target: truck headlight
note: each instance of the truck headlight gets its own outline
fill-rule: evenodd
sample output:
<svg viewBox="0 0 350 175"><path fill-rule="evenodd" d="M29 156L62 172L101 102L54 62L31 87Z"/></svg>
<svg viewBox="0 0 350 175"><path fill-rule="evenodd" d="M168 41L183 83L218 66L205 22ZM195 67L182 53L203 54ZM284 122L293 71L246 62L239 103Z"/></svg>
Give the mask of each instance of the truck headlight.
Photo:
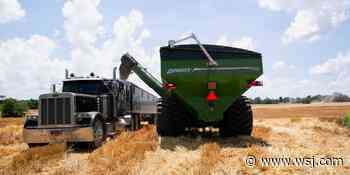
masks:
<svg viewBox="0 0 350 175"><path fill-rule="evenodd" d="M38 119L38 115L27 115L26 117L25 115L25 120L37 120Z"/></svg>
<svg viewBox="0 0 350 175"><path fill-rule="evenodd" d="M80 114L76 114L76 122L79 123L89 123L91 119L91 115L88 113L78 113Z"/></svg>

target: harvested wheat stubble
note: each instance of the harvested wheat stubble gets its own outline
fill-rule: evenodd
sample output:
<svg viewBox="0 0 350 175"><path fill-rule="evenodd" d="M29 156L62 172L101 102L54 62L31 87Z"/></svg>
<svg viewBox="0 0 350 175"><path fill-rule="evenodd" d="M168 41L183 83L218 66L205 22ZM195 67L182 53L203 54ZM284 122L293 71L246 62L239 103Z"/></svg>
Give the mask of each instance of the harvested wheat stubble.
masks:
<svg viewBox="0 0 350 175"><path fill-rule="evenodd" d="M0 145L8 145L17 143L21 143L22 141L22 130L23 126L17 125L8 125L8 126L0 128Z"/></svg>
<svg viewBox="0 0 350 175"><path fill-rule="evenodd" d="M43 147L40 154L30 149L19 139L12 141L4 139L0 140L0 174L44 174L60 175L65 174L140 174L144 175L183 174L293 174L350 174L350 129L344 127L341 118L345 111L349 112L350 104L334 105L325 104L321 105L287 105L253 106L255 119L253 132L251 137L236 137L225 139L217 137L185 136L174 138L163 137L158 139L154 126L150 126L135 132L125 132L105 144L93 152L68 151L55 147ZM287 156L294 157L313 156L318 157L335 156L344 157L344 166L334 167L265 167L258 163L255 167L247 167L244 162L248 154L252 154L258 158L266 156L271 157ZM7 135L11 137L18 138L21 132L22 120L4 120L0 119L0 134ZM28 155L43 154L35 160ZM15 171L12 167L22 167L25 171Z"/></svg>
<svg viewBox="0 0 350 175"><path fill-rule="evenodd" d="M147 152L145 158L137 168L138 174L223 174L292 174L350 174L350 162L345 162L344 166L334 167L321 167L311 168L307 166L296 166L266 167L259 163L253 167L246 167L244 160L249 155L253 155L257 158L268 157L310 157L314 156L318 158L333 156L349 159L350 155L350 151L347 145L350 144L349 136L347 134L350 130L340 126L335 122L326 122L311 118L307 118L297 122L292 122L288 119L270 119L256 122L256 126L253 131L252 137L243 137L231 138L223 140L219 138L192 138L188 137L168 138L161 138L160 147L152 152ZM331 127L339 132L328 132Z"/></svg>
<svg viewBox="0 0 350 175"><path fill-rule="evenodd" d="M2 128L8 126L14 126L14 125L18 126L22 126L24 121L24 118L15 117L11 117L1 118L0 116L0 128Z"/></svg>
<svg viewBox="0 0 350 175"><path fill-rule="evenodd" d="M65 145L63 144L54 144L52 145L51 145L40 147L25 150L19 154L18 155L14 156L11 162L8 167L7 167L0 172L0 174L17 174L21 175L24 174L35 174L47 171L49 171L49 167L54 166L57 162L57 160L63 159L65 150Z"/></svg>
<svg viewBox="0 0 350 175"><path fill-rule="evenodd" d="M23 118L0 118L0 145L8 145L12 144L21 143L22 141L22 136L23 122ZM0 154L1 156L1 151Z"/></svg>
<svg viewBox="0 0 350 175"><path fill-rule="evenodd" d="M158 140L156 135L155 128L150 126L146 126L139 131L133 132L125 132L120 135L117 139L110 141L92 153L89 157L89 165L92 174L101 174L102 171L105 174L128 174L132 173L134 167L140 162L144 159L144 156L147 151L152 151L156 149Z"/></svg>

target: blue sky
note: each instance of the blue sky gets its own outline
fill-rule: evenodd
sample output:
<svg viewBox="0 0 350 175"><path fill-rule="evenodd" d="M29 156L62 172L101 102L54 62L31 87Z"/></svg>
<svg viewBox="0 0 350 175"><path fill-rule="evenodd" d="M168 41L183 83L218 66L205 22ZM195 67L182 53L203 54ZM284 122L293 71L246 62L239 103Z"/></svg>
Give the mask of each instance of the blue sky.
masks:
<svg viewBox="0 0 350 175"><path fill-rule="evenodd" d="M265 73L261 79L266 83L264 87L251 89L246 95L253 96L273 97L284 96L302 96L310 94L329 94L335 91L350 94L350 55L348 42L348 37L350 33L349 10L350 4L348 0L315 0L307 2L299 0L276 0L220 1L207 0L185 1L146 1L78 0L65 1L61 0L49 1L40 0L36 1L0 0L0 45L0 81L0 94L21 98L35 97L41 93L47 92L50 83L59 82L63 77L64 68L68 68L78 74L85 74L92 71L110 78L112 67L119 64L120 55L128 51L139 57L152 73L159 75L159 56L156 51L158 47L166 44L168 40L178 38L190 32L194 32L203 43L213 43L245 48L260 51L263 55ZM145 87L135 75L131 80Z"/></svg>

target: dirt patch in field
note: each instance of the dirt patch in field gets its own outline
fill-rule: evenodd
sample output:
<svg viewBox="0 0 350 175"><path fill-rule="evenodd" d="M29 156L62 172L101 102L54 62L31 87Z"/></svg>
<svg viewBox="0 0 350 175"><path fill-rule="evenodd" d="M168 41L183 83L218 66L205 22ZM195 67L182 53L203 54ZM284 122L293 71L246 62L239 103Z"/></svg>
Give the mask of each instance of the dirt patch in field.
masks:
<svg viewBox="0 0 350 175"><path fill-rule="evenodd" d="M270 118L338 118L343 117L346 113L350 112L350 103L320 103L316 104L307 104L303 105L297 104L286 105L288 104L274 105L253 105L253 112L256 119L265 118L263 119Z"/></svg>

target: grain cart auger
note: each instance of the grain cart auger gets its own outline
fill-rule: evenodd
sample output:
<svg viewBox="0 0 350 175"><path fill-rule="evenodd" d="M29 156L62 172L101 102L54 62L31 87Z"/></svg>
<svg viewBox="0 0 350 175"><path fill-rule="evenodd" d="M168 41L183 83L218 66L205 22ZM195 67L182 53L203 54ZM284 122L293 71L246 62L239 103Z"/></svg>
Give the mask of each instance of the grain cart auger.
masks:
<svg viewBox="0 0 350 175"><path fill-rule="evenodd" d="M250 104L247 98L241 95L253 86L261 86L262 83L255 80L263 73L262 58L260 53L242 49L215 45L202 45L193 34L178 41L170 40L168 46L160 47L161 67L161 73L162 83L155 78L129 54L123 55L121 59L120 74L120 79L127 79L131 71L135 72L145 83L156 91L162 98L158 105L159 115L157 119L157 131L160 136L177 136L183 134L188 128L211 127L219 128L220 135L224 137L238 135L250 135L252 130L253 120L252 112ZM198 44L180 45L176 45L176 43L193 38Z"/></svg>

